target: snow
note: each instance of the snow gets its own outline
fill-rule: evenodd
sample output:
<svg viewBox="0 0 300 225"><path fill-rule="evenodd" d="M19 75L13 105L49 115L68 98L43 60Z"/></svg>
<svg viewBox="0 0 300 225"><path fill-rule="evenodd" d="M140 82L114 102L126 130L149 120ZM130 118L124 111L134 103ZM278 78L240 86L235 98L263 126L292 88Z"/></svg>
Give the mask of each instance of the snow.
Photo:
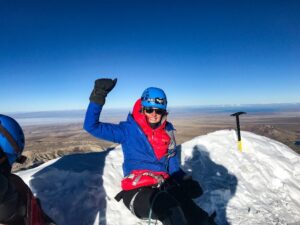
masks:
<svg viewBox="0 0 300 225"><path fill-rule="evenodd" d="M204 194L200 198L195 199L196 203L209 213L217 212L216 222L221 225L230 224L234 225L239 224L247 225L260 224L300 224L300 159L299 155L283 144L268 138L248 132L242 132L243 149L241 153L237 148L237 138L234 130L220 130L206 135L197 137L183 144L178 147L182 168L193 176L200 183L204 190ZM122 202L118 202L113 198L120 190L120 181L122 177L122 163L123 159L121 146L104 152L68 155L48 162L38 167L17 173L31 188L35 195L39 197L46 212L60 225L92 224L99 225L147 225L148 221L139 220L129 212Z"/></svg>

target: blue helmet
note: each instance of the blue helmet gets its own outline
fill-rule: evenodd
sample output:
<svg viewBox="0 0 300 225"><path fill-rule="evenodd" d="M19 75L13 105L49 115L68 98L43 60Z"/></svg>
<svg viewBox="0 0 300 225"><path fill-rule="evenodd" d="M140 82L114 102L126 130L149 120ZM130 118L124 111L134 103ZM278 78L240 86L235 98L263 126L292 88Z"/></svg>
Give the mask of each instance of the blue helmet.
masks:
<svg viewBox="0 0 300 225"><path fill-rule="evenodd" d="M150 87L146 89L145 89L143 93L141 98L143 107L148 107L159 108L165 110L166 110L167 106L167 99L166 95L162 89L154 87Z"/></svg>
<svg viewBox="0 0 300 225"><path fill-rule="evenodd" d="M24 148L25 144L25 140L23 131L19 124L12 118L8 116L2 115L0 113L0 147L7 157L10 165L11 165L20 158Z"/></svg>

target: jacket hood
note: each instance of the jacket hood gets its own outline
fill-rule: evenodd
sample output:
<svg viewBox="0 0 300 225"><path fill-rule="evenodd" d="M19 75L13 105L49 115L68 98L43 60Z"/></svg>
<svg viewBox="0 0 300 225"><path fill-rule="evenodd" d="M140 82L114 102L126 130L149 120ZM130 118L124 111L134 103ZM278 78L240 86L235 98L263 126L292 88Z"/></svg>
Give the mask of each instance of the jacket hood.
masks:
<svg viewBox="0 0 300 225"><path fill-rule="evenodd" d="M134 119L139 125L146 126L150 127L150 126L147 121L146 116L143 114L142 109L142 103L141 99L138 99L135 103L133 108L132 115ZM161 121L161 125L158 127L165 127L167 118L167 114L166 114L162 117Z"/></svg>
<svg viewBox="0 0 300 225"><path fill-rule="evenodd" d="M132 114L133 118L139 126L143 131L153 149L156 156L158 160L159 160L167 154L169 145L171 140L165 129L167 124L166 117L166 115L164 115L161 121L159 126L156 128L151 128L151 127L147 121L147 119L143 112L142 113L142 108L141 99L140 99L138 100L137 100L133 108L133 112Z"/></svg>
<svg viewBox="0 0 300 225"><path fill-rule="evenodd" d="M135 103L133 109L132 114L134 118L141 117L142 114L144 117L145 117L142 113L142 108L141 99L138 99Z"/></svg>

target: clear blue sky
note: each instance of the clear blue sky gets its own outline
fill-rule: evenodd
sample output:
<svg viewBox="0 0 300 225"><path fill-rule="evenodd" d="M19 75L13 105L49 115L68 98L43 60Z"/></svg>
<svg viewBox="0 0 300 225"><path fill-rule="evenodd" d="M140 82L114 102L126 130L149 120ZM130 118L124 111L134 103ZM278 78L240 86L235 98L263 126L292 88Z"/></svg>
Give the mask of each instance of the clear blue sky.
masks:
<svg viewBox="0 0 300 225"><path fill-rule="evenodd" d="M136 0L76 1L50 0L46 1L0 0L0 112L40 111L49 110L82 109L86 108L94 80L101 77L118 78L118 84L107 99L106 108L130 107L146 87L155 86L163 88L167 93L170 106L267 103L287 103L300 102L300 1L253 0L245 1L186 1Z"/></svg>

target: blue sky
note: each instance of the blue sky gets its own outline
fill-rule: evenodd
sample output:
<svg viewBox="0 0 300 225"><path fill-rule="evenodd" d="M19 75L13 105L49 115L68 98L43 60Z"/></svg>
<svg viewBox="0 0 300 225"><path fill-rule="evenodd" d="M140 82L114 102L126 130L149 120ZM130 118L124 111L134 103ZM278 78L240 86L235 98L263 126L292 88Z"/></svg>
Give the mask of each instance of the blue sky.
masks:
<svg viewBox="0 0 300 225"><path fill-rule="evenodd" d="M155 0L147 1L114 1L18 1L0 0L0 112L14 112L77 109L86 108L94 80L101 77L118 78L117 86L108 96L106 108L130 107L141 94L144 89L150 86L162 87L167 93L170 106L220 105L228 104L283 103L300 102L300 1L294 1L182 1L159 1Z"/></svg>

